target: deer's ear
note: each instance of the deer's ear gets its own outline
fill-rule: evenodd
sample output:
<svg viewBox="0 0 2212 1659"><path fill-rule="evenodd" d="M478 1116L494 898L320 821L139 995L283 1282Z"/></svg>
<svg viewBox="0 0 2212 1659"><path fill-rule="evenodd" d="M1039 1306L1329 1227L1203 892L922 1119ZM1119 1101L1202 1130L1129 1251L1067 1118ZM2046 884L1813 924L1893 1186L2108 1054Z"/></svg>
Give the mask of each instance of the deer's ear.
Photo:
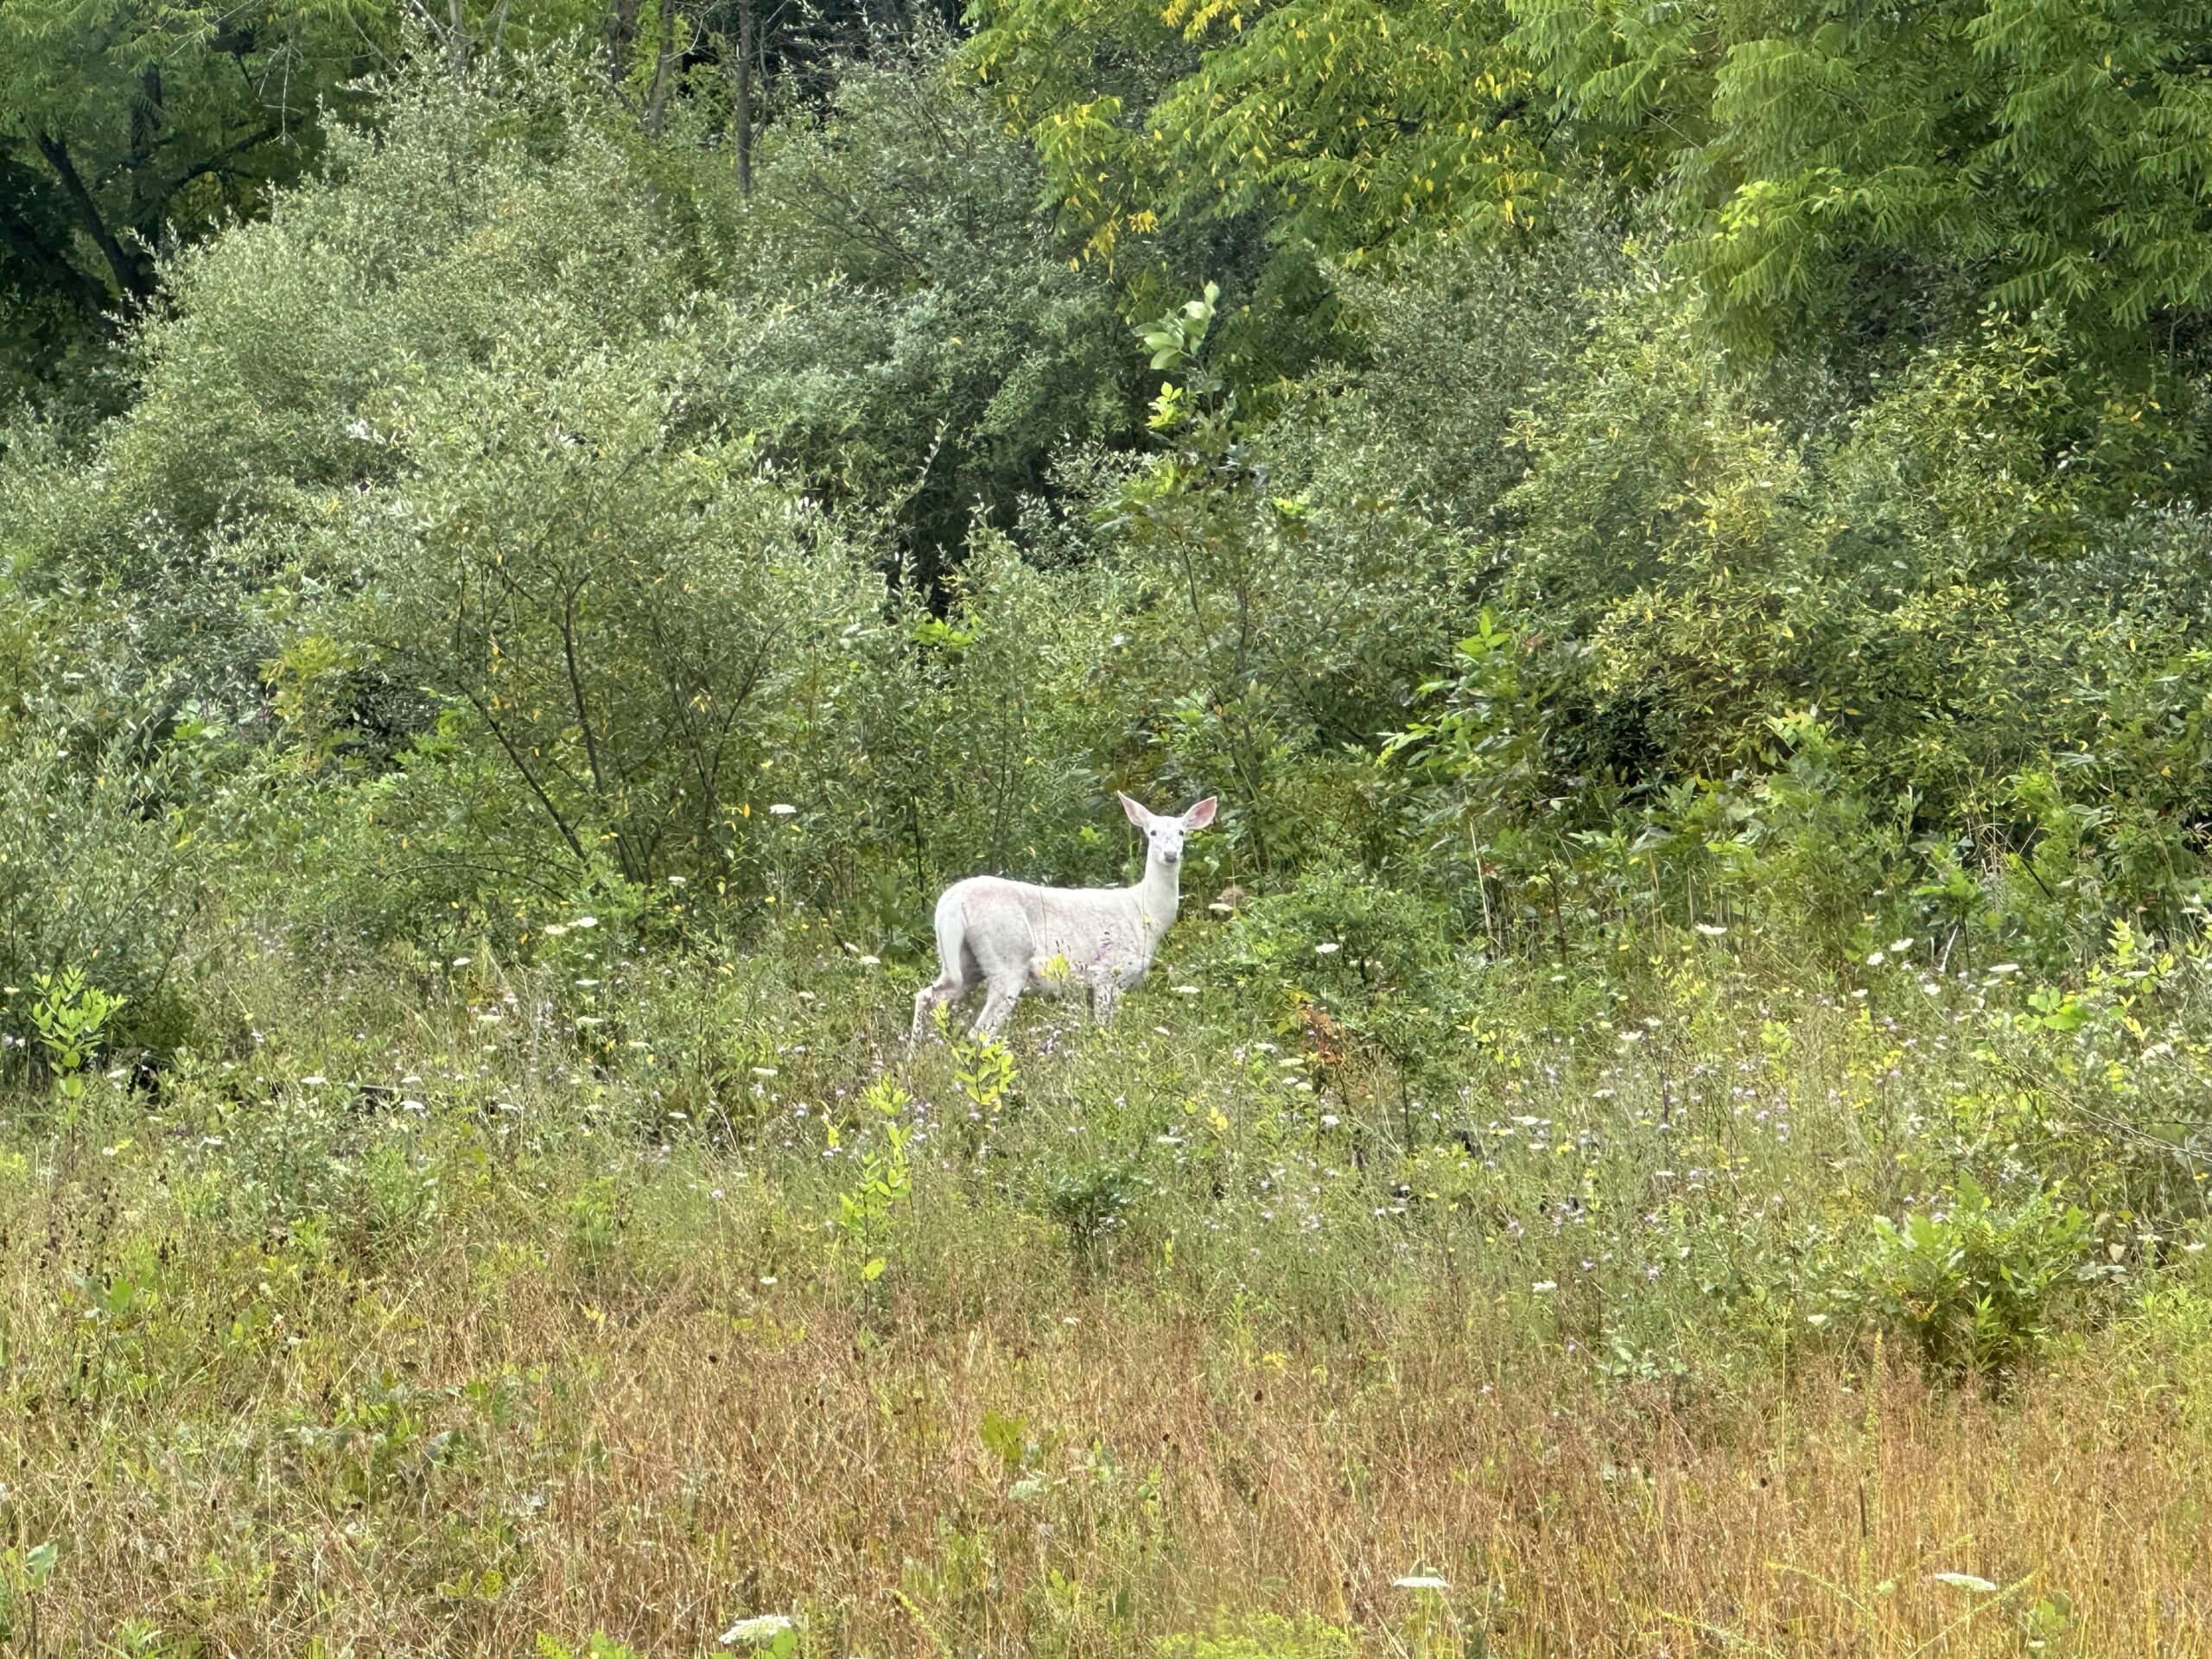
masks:
<svg viewBox="0 0 2212 1659"><path fill-rule="evenodd" d="M1147 828L1154 817L1146 807L1124 793L1116 792L1129 822L1140 829Z"/></svg>
<svg viewBox="0 0 2212 1659"><path fill-rule="evenodd" d="M1217 806L1217 797L1208 797L1195 804L1182 815L1182 822L1186 830L1194 831L1205 829L1213 822Z"/></svg>

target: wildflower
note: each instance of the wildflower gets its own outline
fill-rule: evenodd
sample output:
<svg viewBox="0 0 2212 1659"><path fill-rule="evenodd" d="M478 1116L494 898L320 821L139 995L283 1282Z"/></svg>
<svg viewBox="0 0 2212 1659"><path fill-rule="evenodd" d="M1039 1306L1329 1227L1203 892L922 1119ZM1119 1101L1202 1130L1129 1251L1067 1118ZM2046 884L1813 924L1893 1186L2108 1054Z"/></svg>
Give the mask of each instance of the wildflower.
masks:
<svg viewBox="0 0 2212 1659"><path fill-rule="evenodd" d="M1866 964L1871 967L1878 967L1884 964L1886 960L1885 952L1878 949L1867 957Z"/></svg>
<svg viewBox="0 0 2212 1659"><path fill-rule="evenodd" d="M798 810L795 805L785 803L771 804L769 810L771 814L781 817L787 817L796 815Z"/></svg>
<svg viewBox="0 0 2212 1659"><path fill-rule="evenodd" d="M1534 1294L1548 1294L1554 1292L1559 1288L1556 1281L1547 1280L1535 1282L1531 1287Z"/></svg>
<svg viewBox="0 0 2212 1659"><path fill-rule="evenodd" d="M794 1622L790 1617L780 1614L764 1614L738 1620L717 1638L718 1643L728 1644L741 1643L755 1646L765 1645L794 1627Z"/></svg>
<svg viewBox="0 0 2212 1659"><path fill-rule="evenodd" d="M1313 949L1315 954L1324 956L1334 954L1341 949L1340 943L1334 941L1327 941L1314 944Z"/></svg>
<svg viewBox="0 0 2212 1659"><path fill-rule="evenodd" d="M302 1078L302 1084L308 1087L321 1087L327 1084L327 1079L321 1074L313 1074Z"/></svg>
<svg viewBox="0 0 2212 1659"><path fill-rule="evenodd" d="M1976 1594L1995 1594L2000 1589L1998 1585L1977 1575L1952 1572L1941 1572L1930 1575L1933 1581L1967 1590Z"/></svg>
<svg viewBox="0 0 2212 1659"><path fill-rule="evenodd" d="M457 969L465 967L470 964L472 958L467 956L461 956L452 958L451 966Z"/></svg>
<svg viewBox="0 0 2212 1659"><path fill-rule="evenodd" d="M1727 930L1725 926L1708 923L1700 923L1695 925L1695 931L1707 938L1716 938L1726 936Z"/></svg>
<svg viewBox="0 0 2212 1659"><path fill-rule="evenodd" d="M1192 996L1200 994L1200 988L1194 985L1185 984L1175 987L1174 991L1178 995Z"/></svg>
<svg viewBox="0 0 2212 1659"><path fill-rule="evenodd" d="M1394 1587L1412 1591L1446 1592L1450 1587L1448 1582L1441 1577L1431 1574L1414 1574L1399 1577L1393 1581Z"/></svg>
<svg viewBox="0 0 2212 1659"><path fill-rule="evenodd" d="M569 925L573 927L581 930L591 930L598 925L598 918L593 916L586 915L576 918Z"/></svg>
<svg viewBox="0 0 2212 1659"><path fill-rule="evenodd" d="M863 954L857 958L860 965L869 967L880 965L880 958L874 954Z"/></svg>

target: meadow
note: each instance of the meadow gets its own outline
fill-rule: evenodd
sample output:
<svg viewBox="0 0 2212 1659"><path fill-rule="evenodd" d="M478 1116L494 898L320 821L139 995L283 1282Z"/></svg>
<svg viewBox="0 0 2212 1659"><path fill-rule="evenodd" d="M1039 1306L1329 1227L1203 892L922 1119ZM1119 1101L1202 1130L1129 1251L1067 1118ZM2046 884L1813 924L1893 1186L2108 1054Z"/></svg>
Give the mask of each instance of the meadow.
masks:
<svg viewBox="0 0 2212 1659"><path fill-rule="evenodd" d="M5 1260L10 1628L34 1652L731 1652L786 1618L804 1653L2192 1653L2207 1627L2212 1287L2201 1222L2158 1231L2092 1193L1995 1205L1957 1172L2064 1124L2007 1112L2022 1073L2063 1065L2006 976L1940 976L1907 950L1858 984L1787 988L1787 969L1718 939L1567 977L1504 973L1449 1096L1401 1102L1286 995L1240 986L1236 921L1186 920L1112 1029L1031 1002L1005 1048L935 1039L905 1052L906 973L821 940L705 964L580 952L564 986L486 954L392 979L308 978L276 942L241 938L227 983L235 1046L184 1057L149 1090L129 1073L62 1073L74 1092L10 1096L0 1203ZM2202 994L2193 958L2160 988L2181 1020Z"/></svg>

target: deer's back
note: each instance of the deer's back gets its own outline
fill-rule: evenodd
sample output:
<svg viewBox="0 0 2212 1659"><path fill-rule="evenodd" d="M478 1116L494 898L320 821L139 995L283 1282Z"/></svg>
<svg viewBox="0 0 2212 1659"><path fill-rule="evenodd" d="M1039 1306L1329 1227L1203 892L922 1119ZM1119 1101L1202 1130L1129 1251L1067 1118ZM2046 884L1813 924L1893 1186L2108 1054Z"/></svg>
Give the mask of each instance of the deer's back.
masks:
<svg viewBox="0 0 2212 1659"><path fill-rule="evenodd" d="M1132 895L1125 889L1055 888L982 875L955 883L939 898L938 911L942 938L945 921L957 917L966 949L987 976L1019 969L1031 981L1046 981L1066 976L1086 982L1103 974L1123 981L1141 976L1149 957L1143 922ZM1056 971L1064 961L1065 976Z"/></svg>

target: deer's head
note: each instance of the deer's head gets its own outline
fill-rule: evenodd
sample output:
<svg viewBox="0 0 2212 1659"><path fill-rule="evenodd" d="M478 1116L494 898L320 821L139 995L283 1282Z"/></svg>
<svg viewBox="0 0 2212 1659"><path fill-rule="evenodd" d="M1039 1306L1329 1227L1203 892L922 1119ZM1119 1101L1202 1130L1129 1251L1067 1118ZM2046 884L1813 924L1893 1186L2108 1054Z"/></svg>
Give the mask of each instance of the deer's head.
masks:
<svg viewBox="0 0 2212 1659"><path fill-rule="evenodd" d="M1146 837L1147 861L1173 872L1180 863L1185 836L1207 827L1213 821L1217 807L1217 798L1207 797L1179 816L1157 815L1128 796L1116 793L1128 819Z"/></svg>

